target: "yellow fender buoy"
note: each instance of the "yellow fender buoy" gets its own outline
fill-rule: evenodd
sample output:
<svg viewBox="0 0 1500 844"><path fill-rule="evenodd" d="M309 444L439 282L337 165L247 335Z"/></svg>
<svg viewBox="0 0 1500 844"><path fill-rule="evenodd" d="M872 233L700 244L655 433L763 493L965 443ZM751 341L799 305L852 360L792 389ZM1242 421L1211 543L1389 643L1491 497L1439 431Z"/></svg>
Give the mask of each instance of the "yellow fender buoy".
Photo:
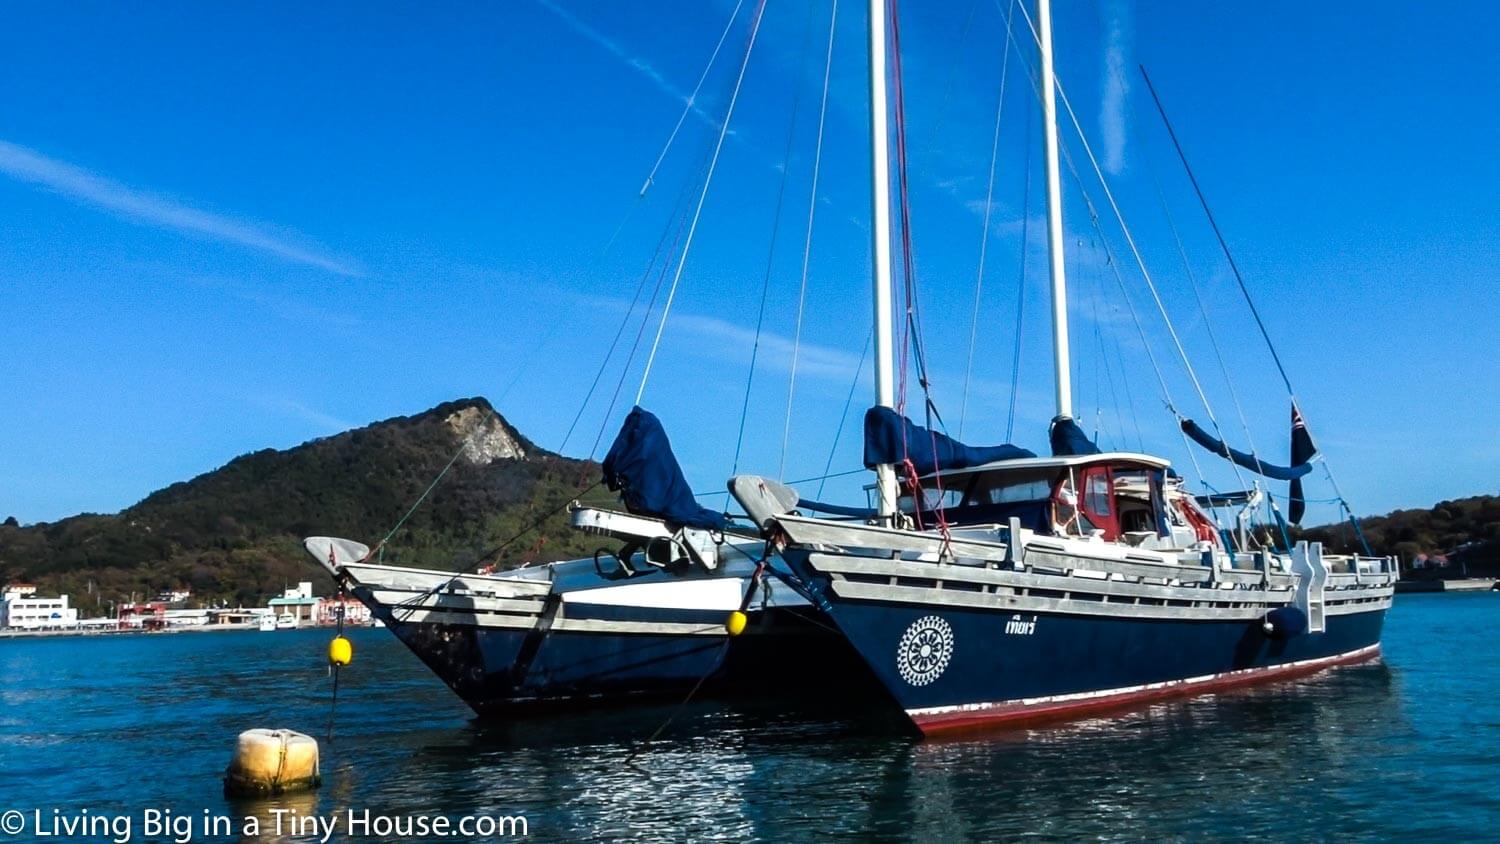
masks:
<svg viewBox="0 0 1500 844"><path fill-rule="evenodd" d="M330 641L328 649L328 662L334 666L347 666L352 660L352 643L345 636L337 636Z"/></svg>
<svg viewBox="0 0 1500 844"><path fill-rule="evenodd" d="M729 636L733 637L742 634L746 628L748 621L748 617L743 611L735 610L728 615L725 624L725 629Z"/></svg>

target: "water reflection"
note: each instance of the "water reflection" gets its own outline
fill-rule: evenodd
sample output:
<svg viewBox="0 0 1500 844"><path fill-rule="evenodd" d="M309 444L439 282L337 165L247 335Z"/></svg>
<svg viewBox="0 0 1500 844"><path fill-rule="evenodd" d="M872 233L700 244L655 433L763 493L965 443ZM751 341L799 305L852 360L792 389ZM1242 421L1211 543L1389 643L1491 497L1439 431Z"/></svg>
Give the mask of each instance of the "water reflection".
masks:
<svg viewBox="0 0 1500 844"><path fill-rule="evenodd" d="M1027 836L1118 839L1458 837L1500 817L1500 801L1475 786L1491 778L1500 735L1500 668L1466 659L1447 645L1455 628L1475 637L1496 626L1495 603L1417 605L1404 617L1393 613L1386 664L1349 667L1289 684L1157 705L1111 718L948 741L917 741L884 719L851 721L843 709L809 712L749 703L651 707L497 724L479 723L384 631L355 631L357 662L345 673L335 741L323 745L324 788L314 794L263 801L226 801L218 781L239 729L286 726L321 735L329 713L322 633L214 634L113 641L0 644L0 665L46 665L59 680L39 697L17 696L2 713L13 741L0 743L0 805L138 812L149 806L272 820L278 808L321 817L366 809L388 815L526 815L534 839L806 840L811 838L988 840ZM650 746L643 742L670 718L671 726Z"/></svg>

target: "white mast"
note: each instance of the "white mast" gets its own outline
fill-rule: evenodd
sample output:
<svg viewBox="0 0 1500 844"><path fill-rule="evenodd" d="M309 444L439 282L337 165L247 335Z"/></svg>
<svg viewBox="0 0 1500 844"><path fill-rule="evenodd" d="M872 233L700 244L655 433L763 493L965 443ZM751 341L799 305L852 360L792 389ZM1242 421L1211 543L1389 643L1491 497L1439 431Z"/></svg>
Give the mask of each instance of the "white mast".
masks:
<svg viewBox="0 0 1500 844"><path fill-rule="evenodd" d="M869 43L870 134L872 157L872 218L875 353L874 364L876 402L879 406L894 407L894 362L892 328L890 194L886 81L886 0L869 0ZM878 512L883 518L896 514L897 488L894 467L888 464L877 465Z"/></svg>
<svg viewBox="0 0 1500 844"><path fill-rule="evenodd" d="M1041 71L1041 79L1046 172L1049 259L1050 269L1057 417L1070 419L1072 415L1066 284L1063 247L1062 202L1060 190L1059 159L1055 101L1055 82L1052 51L1050 0L1038 0L1038 13Z"/></svg>

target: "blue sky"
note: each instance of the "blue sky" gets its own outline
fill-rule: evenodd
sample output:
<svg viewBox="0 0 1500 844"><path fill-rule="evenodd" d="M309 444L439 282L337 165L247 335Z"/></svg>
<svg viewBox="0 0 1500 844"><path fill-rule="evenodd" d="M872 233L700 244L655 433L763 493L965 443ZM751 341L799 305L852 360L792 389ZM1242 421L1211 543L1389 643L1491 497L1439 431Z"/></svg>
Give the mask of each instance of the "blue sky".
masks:
<svg viewBox="0 0 1500 844"><path fill-rule="evenodd" d="M640 3L516 0L502 4L9 4L0 38L0 397L0 513L29 522L115 509L250 450L284 446L467 395L484 395L540 445L558 448L662 234L712 146L744 48L753 2L746 3L650 191L638 195L734 7L733 1ZM1495 490L1500 213L1493 5L1466 2L1427 16L1390 2L1349 14L1333 4L1161 4L1056 0L1058 70L1229 440L1286 458L1287 399L1133 68L1148 65L1287 364L1313 430L1354 507L1367 513ZM829 6L770 0L644 401L664 419L695 487L720 490L732 463L763 281L771 285L739 468L776 475L781 452ZM954 429L962 399L1009 0L907 3L903 13L915 253L936 399ZM863 4L843 0L839 9L786 478L821 475L869 327ZM1005 438L1021 253L1026 252L1016 441L1040 449L1051 410L1038 127L1026 72L1036 58L1019 23L1004 96L980 323L964 423L967 440ZM1108 446L1144 446L1192 469L1103 254L1108 242L1182 412L1206 419L1109 212L1094 234L1077 185L1065 175L1078 411ZM624 355L615 358L566 453L585 456L602 430L605 447L639 382L639 356L612 417L603 414ZM1199 312L1162 207L1170 209L1207 307ZM1222 346L1251 434L1244 434L1206 327ZM858 438L845 432L833 468L858 466ZM1210 482L1232 488L1233 472L1199 455ZM857 495L862 478L836 481L825 497ZM860 380L849 432L871 392ZM1084 149L1069 129L1063 142L1081 163ZM1085 172L1084 187L1103 208L1099 185ZM1308 495L1331 495L1319 472Z"/></svg>

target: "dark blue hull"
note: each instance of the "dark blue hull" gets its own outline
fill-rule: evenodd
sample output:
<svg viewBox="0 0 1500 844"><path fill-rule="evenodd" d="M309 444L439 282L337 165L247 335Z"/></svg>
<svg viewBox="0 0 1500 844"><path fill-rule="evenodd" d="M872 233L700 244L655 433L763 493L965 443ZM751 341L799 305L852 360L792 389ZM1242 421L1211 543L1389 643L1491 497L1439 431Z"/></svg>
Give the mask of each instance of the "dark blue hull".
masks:
<svg viewBox="0 0 1500 844"><path fill-rule="evenodd" d="M387 607L376 606L373 610L406 646L482 718L499 718L681 698L697 687L699 697L790 694L820 696L848 693L853 688L873 689L873 685L849 644L826 623L809 618L815 610L773 609L755 612L744 634L732 638L722 631L723 613L608 607L593 608L594 621L642 624L699 624L718 632L694 634L503 628L404 621Z"/></svg>
<svg viewBox="0 0 1500 844"><path fill-rule="evenodd" d="M1377 657L1384 609L1328 616L1325 633L1304 633L1279 642L1268 637L1259 621L1138 618L1121 616L1024 613L930 604L833 599L828 611L893 700L925 734L997 724L1068 719L1166 697L1189 695L1317 671L1337 663Z"/></svg>

